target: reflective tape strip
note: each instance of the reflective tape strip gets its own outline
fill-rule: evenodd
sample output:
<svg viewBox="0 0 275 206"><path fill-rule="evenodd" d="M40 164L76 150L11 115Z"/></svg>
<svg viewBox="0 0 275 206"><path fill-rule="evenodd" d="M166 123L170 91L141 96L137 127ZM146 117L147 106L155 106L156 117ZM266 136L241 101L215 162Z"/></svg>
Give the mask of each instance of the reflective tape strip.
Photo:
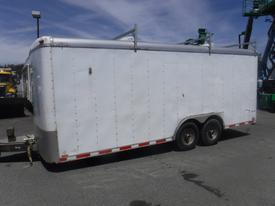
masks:
<svg viewBox="0 0 275 206"><path fill-rule="evenodd" d="M59 160L61 162L67 161L68 157L68 155L62 155Z"/></svg>
<svg viewBox="0 0 275 206"><path fill-rule="evenodd" d="M139 147L143 147L151 145L150 144L150 142L145 142L138 144Z"/></svg>
<svg viewBox="0 0 275 206"><path fill-rule="evenodd" d="M232 128L235 127L235 124L231 124L233 125L229 125L228 128Z"/></svg>
<svg viewBox="0 0 275 206"><path fill-rule="evenodd" d="M103 150L98 152L100 156L101 155L112 153L112 149L105 149L107 150Z"/></svg>
<svg viewBox="0 0 275 206"><path fill-rule="evenodd" d="M132 147L131 145L127 146L124 146L119 148L120 151L130 150Z"/></svg>
<svg viewBox="0 0 275 206"><path fill-rule="evenodd" d="M86 158L90 157L90 153L82 153L84 154L80 154L76 155L76 159L79 159Z"/></svg>
<svg viewBox="0 0 275 206"><path fill-rule="evenodd" d="M257 123L256 122L256 120L254 119L251 121L249 121L238 123L225 126L225 129L232 128L236 127L241 126L253 124Z"/></svg>
<svg viewBox="0 0 275 206"><path fill-rule="evenodd" d="M157 140L156 143L157 144L161 144L166 142L166 139L159 139L161 140Z"/></svg>
<svg viewBox="0 0 275 206"><path fill-rule="evenodd" d="M102 150L88 153L83 153L75 155L72 155L70 156L66 154L62 155L59 159L60 164L61 163L69 161L77 160L87 158L92 157L109 154L122 151L130 150L132 149L146 147L152 145L161 144L172 141L174 139L171 137L169 138L165 138L152 141L148 141L136 144L123 146L121 147L109 149Z"/></svg>

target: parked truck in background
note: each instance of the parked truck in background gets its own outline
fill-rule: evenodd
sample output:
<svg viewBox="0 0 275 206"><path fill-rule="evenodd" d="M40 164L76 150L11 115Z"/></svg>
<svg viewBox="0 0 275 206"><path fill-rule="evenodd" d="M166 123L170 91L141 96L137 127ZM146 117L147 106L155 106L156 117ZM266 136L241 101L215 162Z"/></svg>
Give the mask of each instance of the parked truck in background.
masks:
<svg viewBox="0 0 275 206"><path fill-rule="evenodd" d="M24 106L25 100L22 96L18 89L18 86L20 82L18 79L16 72L14 70L13 72L11 68L0 68L0 116L4 116L11 113L18 115L23 115L24 113Z"/></svg>
<svg viewBox="0 0 275 206"><path fill-rule="evenodd" d="M10 68L0 68L0 97L3 98L13 98L17 96L16 78L16 73Z"/></svg>

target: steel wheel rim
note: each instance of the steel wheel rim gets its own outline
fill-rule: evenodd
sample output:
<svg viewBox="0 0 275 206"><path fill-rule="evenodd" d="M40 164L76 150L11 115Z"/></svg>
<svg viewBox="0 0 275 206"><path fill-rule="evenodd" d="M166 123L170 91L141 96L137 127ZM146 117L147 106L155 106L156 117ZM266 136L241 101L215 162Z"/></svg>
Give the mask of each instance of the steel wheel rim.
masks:
<svg viewBox="0 0 275 206"><path fill-rule="evenodd" d="M215 140L218 136L218 130L214 128L210 128L207 133L208 136L210 140Z"/></svg>
<svg viewBox="0 0 275 206"><path fill-rule="evenodd" d="M196 135L194 130L190 128L186 128L186 130L185 128L182 134L182 138L181 139L183 144L186 145L192 145L195 140Z"/></svg>

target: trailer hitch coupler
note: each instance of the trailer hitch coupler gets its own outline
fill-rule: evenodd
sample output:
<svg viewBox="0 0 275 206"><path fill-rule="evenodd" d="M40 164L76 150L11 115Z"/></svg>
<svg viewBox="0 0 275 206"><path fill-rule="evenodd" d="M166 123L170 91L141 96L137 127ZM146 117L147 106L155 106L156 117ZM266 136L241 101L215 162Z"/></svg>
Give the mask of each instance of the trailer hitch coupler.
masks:
<svg viewBox="0 0 275 206"><path fill-rule="evenodd" d="M14 133L14 129L15 128L11 127L6 130L6 131L8 139L8 142L15 142L16 140L15 131Z"/></svg>

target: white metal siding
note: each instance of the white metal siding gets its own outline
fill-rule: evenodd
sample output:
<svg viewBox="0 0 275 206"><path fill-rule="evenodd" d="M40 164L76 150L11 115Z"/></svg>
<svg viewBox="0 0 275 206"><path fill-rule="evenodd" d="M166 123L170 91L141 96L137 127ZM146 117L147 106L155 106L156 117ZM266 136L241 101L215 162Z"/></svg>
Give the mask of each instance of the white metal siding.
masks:
<svg viewBox="0 0 275 206"><path fill-rule="evenodd" d="M44 48L35 51L31 57L31 67L33 71L33 102L35 115L34 116L34 121L36 125L41 129L47 131L56 131L55 111L54 98L53 78L51 60L51 48Z"/></svg>
<svg viewBox="0 0 275 206"><path fill-rule="evenodd" d="M52 68L50 64L49 48L38 49L34 52L33 63L38 71L37 82L38 90L42 89L45 93L39 94L38 99L43 102L53 101L50 96L50 88L45 85L48 80L48 67L53 70L55 106L59 148L60 154L70 155L101 150L169 137L173 136L176 128L181 120L189 116L214 112L222 114L226 125L242 122L249 121L256 115L256 86L257 58L253 56L243 56L237 55L177 52L149 51L141 50L136 52L128 50L110 49L68 48L52 47ZM40 117L38 112L39 126L46 118L48 126L42 126L47 130L53 130L53 115ZM44 109L49 109L51 114L54 105L39 103ZM42 63L36 62L35 58L42 60ZM89 68L92 68L92 74L89 76ZM38 77L42 78L40 83Z"/></svg>

